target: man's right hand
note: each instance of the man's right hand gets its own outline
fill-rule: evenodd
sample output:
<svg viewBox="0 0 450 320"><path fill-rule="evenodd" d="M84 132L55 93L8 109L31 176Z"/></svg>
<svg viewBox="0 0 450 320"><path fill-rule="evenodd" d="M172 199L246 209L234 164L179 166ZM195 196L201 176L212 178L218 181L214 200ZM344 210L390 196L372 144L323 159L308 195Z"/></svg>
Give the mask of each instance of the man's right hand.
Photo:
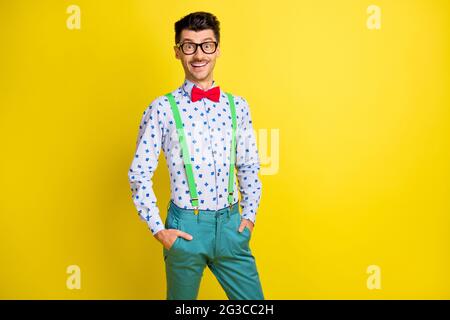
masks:
<svg viewBox="0 0 450 320"><path fill-rule="evenodd" d="M155 238L162 243L163 247L164 246L168 251L179 236L187 240L191 240L193 239L192 235L177 229L164 229L162 230L161 230L155 234Z"/></svg>

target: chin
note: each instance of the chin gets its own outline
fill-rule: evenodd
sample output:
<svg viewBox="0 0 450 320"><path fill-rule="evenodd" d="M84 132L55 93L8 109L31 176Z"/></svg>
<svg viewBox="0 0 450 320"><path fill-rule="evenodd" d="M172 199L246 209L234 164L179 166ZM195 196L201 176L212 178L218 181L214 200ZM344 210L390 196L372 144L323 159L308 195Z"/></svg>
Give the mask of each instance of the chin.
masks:
<svg viewBox="0 0 450 320"><path fill-rule="evenodd" d="M207 78L209 74L208 72L202 73L195 73L191 72L191 76L195 79L201 81L199 80L203 80Z"/></svg>

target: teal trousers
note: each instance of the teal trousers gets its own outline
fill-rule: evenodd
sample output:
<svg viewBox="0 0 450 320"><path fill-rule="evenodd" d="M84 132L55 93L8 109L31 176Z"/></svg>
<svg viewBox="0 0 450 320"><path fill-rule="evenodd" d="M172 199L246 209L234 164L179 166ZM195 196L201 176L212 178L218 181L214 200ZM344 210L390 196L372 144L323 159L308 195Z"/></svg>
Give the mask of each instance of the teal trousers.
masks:
<svg viewBox="0 0 450 320"><path fill-rule="evenodd" d="M230 300L264 300L262 289L254 257L249 246L251 232L247 227L240 233L238 229L241 221L241 215L239 211L239 201L230 207L215 211L209 210L199 210L198 216L194 214L194 210L180 208L171 200L168 205L168 210L165 223L165 228L176 229L189 233L193 236L193 240L187 240L179 236L168 250L163 246L163 253L165 264L167 289L166 296L167 300L193 300L197 299L201 279L206 265L211 270Z"/></svg>

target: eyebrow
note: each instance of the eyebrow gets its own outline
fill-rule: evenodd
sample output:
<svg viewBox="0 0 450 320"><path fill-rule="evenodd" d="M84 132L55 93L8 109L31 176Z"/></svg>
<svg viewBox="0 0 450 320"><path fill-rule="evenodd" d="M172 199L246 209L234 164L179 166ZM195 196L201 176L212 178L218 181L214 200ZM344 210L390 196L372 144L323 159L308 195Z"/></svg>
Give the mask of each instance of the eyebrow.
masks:
<svg viewBox="0 0 450 320"><path fill-rule="evenodd" d="M193 42L195 41L189 38L185 38L180 41L181 42L188 41ZM204 42L206 40L211 40L215 41L213 38L209 37L206 38L201 41Z"/></svg>

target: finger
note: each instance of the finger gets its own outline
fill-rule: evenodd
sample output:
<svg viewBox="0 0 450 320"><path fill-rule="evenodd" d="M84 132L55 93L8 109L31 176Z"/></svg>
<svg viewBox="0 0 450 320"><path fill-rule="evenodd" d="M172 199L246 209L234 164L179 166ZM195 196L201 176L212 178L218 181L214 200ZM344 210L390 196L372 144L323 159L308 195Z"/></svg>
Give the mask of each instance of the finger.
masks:
<svg viewBox="0 0 450 320"><path fill-rule="evenodd" d="M193 238L193 236L185 232L178 230L177 235L184 238L184 239L188 240L192 240Z"/></svg>
<svg viewBox="0 0 450 320"><path fill-rule="evenodd" d="M241 223L239 229L238 228L239 232L243 232L244 229L246 225L245 223Z"/></svg>

